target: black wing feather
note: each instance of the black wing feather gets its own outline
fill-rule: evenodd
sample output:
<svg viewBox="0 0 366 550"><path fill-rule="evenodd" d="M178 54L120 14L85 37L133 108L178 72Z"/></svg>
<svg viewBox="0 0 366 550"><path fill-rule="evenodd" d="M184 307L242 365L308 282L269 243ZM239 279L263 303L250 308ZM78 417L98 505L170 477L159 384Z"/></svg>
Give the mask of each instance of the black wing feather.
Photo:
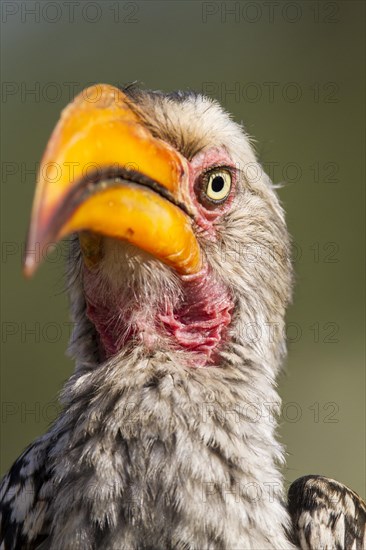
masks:
<svg viewBox="0 0 366 550"><path fill-rule="evenodd" d="M45 465L46 450L42 440L38 440L24 451L1 481L0 488L0 550L35 550L48 536L47 529L48 501L43 494L45 485L50 480Z"/></svg>

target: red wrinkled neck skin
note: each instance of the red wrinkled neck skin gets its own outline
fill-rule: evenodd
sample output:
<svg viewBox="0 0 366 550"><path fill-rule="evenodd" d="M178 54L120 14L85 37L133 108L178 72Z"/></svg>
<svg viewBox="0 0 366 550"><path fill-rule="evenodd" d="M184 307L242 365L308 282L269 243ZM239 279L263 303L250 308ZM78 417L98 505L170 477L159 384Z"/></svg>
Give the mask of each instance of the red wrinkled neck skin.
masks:
<svg viewBox="0 0 366 550"><path fill-rule="evenodd" d="M209 269L203 269L199 274L181 277L184 298L176 307L167 301L153 312L153 320L146 317L146 308L136 300L127 306L113 292L105 294L103 298L98 294L98 287L91 271L84 267L84 285L87 307L87 315L94 325L99 335L103 359L107 359L115 355L132 342L143 343L148 350L159 349L168 342L171 349L191 352L187 363L191 366L207 366L214 365L218 356L218 352L227 339L227 328L230 324L233 301L227 288L213 277Z"/></svg>

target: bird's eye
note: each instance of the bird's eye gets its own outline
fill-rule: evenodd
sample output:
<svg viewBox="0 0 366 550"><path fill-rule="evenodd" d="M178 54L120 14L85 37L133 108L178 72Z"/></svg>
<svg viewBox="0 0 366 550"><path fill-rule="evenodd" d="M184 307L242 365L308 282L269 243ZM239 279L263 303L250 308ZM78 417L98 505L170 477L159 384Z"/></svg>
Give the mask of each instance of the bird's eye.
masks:
<svg viewBox="0 0 366 550"><path fill-rule="evenodd" d="M207 172L204 176L203 197L211 203L217 204L221 203L225 201L229 195L231 187L232 182L232 178L231 174L228 170L224 169L217 169Z"/></svg>

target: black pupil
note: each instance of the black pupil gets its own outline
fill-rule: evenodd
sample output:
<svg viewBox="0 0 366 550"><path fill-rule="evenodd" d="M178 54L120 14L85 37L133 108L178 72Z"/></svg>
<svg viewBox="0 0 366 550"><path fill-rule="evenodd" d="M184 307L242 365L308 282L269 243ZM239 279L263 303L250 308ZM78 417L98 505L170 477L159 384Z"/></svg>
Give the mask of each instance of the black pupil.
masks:
<svg viewBox="0 0 366 550"><path fill-rule="evenodd" d="M218 193L223 190L225 182L224 183L224 178L221 176L215 176L212 181L212 188L213 192Z"/></svg>

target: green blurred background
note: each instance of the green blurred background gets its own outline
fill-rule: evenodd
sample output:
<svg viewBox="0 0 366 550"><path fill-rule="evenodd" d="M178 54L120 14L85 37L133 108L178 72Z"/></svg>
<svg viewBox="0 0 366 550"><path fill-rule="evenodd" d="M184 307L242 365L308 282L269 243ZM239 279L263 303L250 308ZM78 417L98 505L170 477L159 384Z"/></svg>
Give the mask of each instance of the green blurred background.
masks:
<svg viewBox="0 0 366 550"><path fill-rule="evenodd" d="M279 385L284 404L280 432L289 454L285 473L287 482L305 473L320 473L339 479L365 496L364 233L364 36L364 3L360 1L324 2L201 2L197 1L129 2L44 2L2 2L1 72L2 80L2 271L1 472L5 471L26 445L44 431L57 412L57 394L74 365L64 356L69 334L67 299L63 290L63 261L59 250L42 267L34 280L24 281L21 272L21 258L35 183L35 169L59 113L75 93L94 81L121 84L137 80L149 88L166 90L193 89L215 96L256 139L258 155L276 182L288 182L279 192L294 241L296 276L295 301L288 314L289 357Z"/></svg>

